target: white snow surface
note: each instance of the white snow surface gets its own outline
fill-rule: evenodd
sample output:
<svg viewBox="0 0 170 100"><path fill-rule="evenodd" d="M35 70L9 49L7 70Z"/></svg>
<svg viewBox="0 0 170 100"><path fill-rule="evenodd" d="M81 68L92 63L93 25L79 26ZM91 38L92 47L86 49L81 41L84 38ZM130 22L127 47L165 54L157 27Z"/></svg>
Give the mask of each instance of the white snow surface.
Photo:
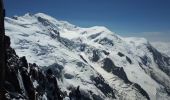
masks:
<svg viewBox="0 0 170 100"><path fill-rule="evenodd" d="M104 58L109 58L113 61L116 66L123 68L127 76L130 81L138 84L148 93L151 100L170 100L170 98L162 87L164 87L154 80L147 71L149 72L151 70L160 77L165 79L166 81L170 83L170 77L158 68L158 67L154 61L153 56L146 47L150 44L146 39L142 38L137 38L133 37L129 38L124 38L116 34L105 27L101 26L96 26L88 28L82 28L65 21L56 20L56 19L43 13L31 14L28 13L23 16L18 16L13 18L5 17L5 24L6 34L11 37L11 44L14 49L19 56L26 56L27 60L31 63L35 63L41 66L48 66L57 63L64 66L63 73L63 80L58 84L63 86L63 90L69 91L66 87L72 86L77 87L79 84L81 90L89 91L89 90L93 91L96 95L100 95L104 99L113 99L108 97L107 97L93 84L94 82L90 79L91 75L96 77L100 75L104 78L105 82L109 84L116 91L116 95L117 99L134 100L140 100L147 99L141 95L138 91L131 86L124 83L122 79L111 73L109 73L102 68L103 63L102 62ZM143 70L138 63L141 62L140 57L144 57L142 56L147 56L150 61L147 66L145 65L142 66L147 69ZM100 58L97 62L92 62L93 50L97 50L99 52ZM118 56L118 52L122 52L125 56L123 57ZM132 60L132 64L128 63L126 56ZM102 51L106 51L110 53L109 55L105 55ZM56 30L60 32L60 37L56 34ZM71 78L66 78L64 77L67 73ZM83 51L79 50L84 46L86 47ZM78 65L80 62L82 66ZM121 98L119 97L121 94Z"/></svg>
<svg viewBox="0 0 170 100"><path fill-rule="evenodd" d="M170 58L170 42L151 42L151 44L161 52L169 56Z"/></svg>

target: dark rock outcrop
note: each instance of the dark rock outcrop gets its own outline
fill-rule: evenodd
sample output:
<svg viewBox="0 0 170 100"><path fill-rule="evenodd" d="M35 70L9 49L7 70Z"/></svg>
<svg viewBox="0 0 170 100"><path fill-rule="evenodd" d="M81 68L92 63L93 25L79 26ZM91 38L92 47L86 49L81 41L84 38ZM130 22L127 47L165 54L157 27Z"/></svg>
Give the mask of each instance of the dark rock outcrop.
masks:
<svg viewBox="0 0 170 100"><path fill-rule="evenodd" d="M142 88L141 87L141 86L136 83L134 83L133 86L139 90L139 92L149 100L150 100L150 98L147 92Z"/></svg>
<svg viewBox="0 0 170 100"><path fill-rule="evenodd" d="M115 92L115 90L110 87L104 80L102 76L99 75L98 77L91 77L91 81L92 79L94 81L94 85L99 89L100 89L103 94L107 97L117 98L115 96L114 90ZM94 96L94 97L98 98L95 96Z"/></svg>
<svg viewBox="0 0 170 100"><path fill-rule="evenodd" d="M88 63L81 54L80 57L84 62Z"/></svg>
<svg viewBox="0 0 170 100"><path fill-rule="evenodd" d="M103 62L104 62L103 69L104 67L104 70L108 71L106 72L111 72L115 75L119 77L121 79L127 84L130 84L131 85L138 90L141 94L142 95L148 99L149 100L150 100L150 98L146 91L142 88L139 84L131 82L128 78L123 68L124 67L117 67L114 63L110 58L105 58Z"/></svg>
<svg viewBox="0 0 170 100"><path fill-rule="evenodd" d="M119 52L118 51L118 55L121 57L125 56L123 53Z"/></svg>
<svg viewBox="0 0 170 100"><path fill-rule="evenodd" d="M41 17L37 17L37 20L43 24L45 26L49 26L51 24L48 20Z"/></svg>
<svg viewBox="0 0 170 100"><path fill-rule="evenodd" d="M105 58L103 61L103 66L102 66L104 70L106 70L108 72L112 72L113 68L116 67L112 60L109 58Z"/></svg>
<svg viewBox="0 0 170 100"><path fill-rule="evenodd" d="M109 55L110 53L104 50L103 49L103 53L106 55Z"/></svg>
<svg viewBox="0 0 170 100"><path fill-rule="evenodd" d="M126 82L124 83L131 83L128 79L124 70L123 67L117 67L110 58L105 58L103 61L103 69L107 71L108 72L112 72L112 73L120 78Z"/></svg>
<svg viewBox="0 0 170 100"><path fill-rule="evenodd" d="M15 50L10 47L10 38L5 40L7 41L6 48L6 74L5 83L4 87L6 91L5 92L4 100L9 99L22 99L33 100L37 100L43 97L44 94L45 96L47 91L51 91L52 90L47 87L50 86L54 86L52 85L53 83L55 87L52 88L56 91L58 92L55 92L58 97L61 96L58 100L62 100L62 94L63 94L58 87L56 78L54 77L52 79L56 81L54 82L49 83L48 80L50 80L50 77L47 77L47 74L44 74L44 71L40 70L39 66L34 63L35 64L28 64L26 57L21 57L21 58L16 55ZM62 70L62 67L58 65L58 67L55 63L55 66L57 66L59 70ZM49 98L48 94L47 97L48 99L53 97L51 95ZM55 98L55 95L53 95L54 96ZM51 99L53 100L55 99Z"/></svg>
<svg viewBox="0 0 170 100"><path fill-rule="evenodd" d="M93 50L93 54L92 61L96 62L100 59L99 54L97 50Z"/></svg>
<svg viewBox="0 0 170 100"><path fill-rule="evenodd" d="M88 36L90 37L87 38L91 39L95 39L96 37L100 36L102 32L98 33Z"/></svg>
<svg viewBox="0 0 170 100"><path fill-rule="evenodd" d="M42 69L45 71L49 70L47 69L52 69L53 71L53 73L55 76L56 77L59 79L61 79L62 76L62 72L64 68L63 66L57 63L55 63L45 68Z"/></svg>
<svg viewBox="0 0 170 100"><path fill-rule="evenodd" d="M170 57L166 56L163 55L150 45L146 47L148 48L148 50L152 53L154 60L160 69L164 72L169 76L170 76L170 66L169 68L170 64Z"/></svg>
<svg viewBox="0 0 170 100"><path fill-rule="evenodd" d="M130 58L126 56L126 60L131 64L132 64L132 62Z"/></svg>
<svg viewBox="0 0 170 100"><path fill-rule="evenodd" d="M113 41L105 37L106 38L101 39L99 42L99 44L103 45L107 45L114 46Z"/></svg>
<svg viewBox="0 0 170 100"><path fill-rule="evenodd" d="M124 80L125 83L131 83L128 79L126 74L123 68L124 67L114 67L114 69L112 71L113 74L117 76L123 80Z"/></svg>

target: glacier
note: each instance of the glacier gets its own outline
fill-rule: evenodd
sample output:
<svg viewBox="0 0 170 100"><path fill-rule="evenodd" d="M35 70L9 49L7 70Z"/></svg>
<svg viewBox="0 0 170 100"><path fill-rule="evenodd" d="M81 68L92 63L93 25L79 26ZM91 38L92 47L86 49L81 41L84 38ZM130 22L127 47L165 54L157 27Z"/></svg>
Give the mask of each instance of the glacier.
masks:
<svg viewBox="0 0 170 100"><path fill-rule="evenodd" d="M71 24L66 21L61 21L43 13L39 13L33 14L28 13L22 16L15 16L11 18L7 17L5 19L5 27L6 35L10 36L11 40L11 45L16 51L16 53L21 57L25 55L29 63L35 63L40 66L43 71L49 68L53 69L58 80L59 85L63 91L70 92L69 87L75 87L80 86L81 93L85 95L92 100L110 100L114 99L121 100L165 100L170 100L170 57L160 52L150 44L150 42L143 38L129 37L122 37L111 31L103 26L97 26L86 28L81 27Z"/></svg>

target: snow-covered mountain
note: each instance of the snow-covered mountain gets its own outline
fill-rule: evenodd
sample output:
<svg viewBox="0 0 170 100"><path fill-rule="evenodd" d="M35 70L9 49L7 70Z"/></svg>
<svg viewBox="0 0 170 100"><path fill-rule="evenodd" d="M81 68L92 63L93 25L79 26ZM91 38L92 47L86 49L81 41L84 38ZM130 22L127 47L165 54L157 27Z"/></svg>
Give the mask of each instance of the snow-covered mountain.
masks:
<svg viewBox="0 0 170 100"><path fill-rule="evenodd" d="M169 56L170 56L170 42L153 42L151 43L155 48L159 49L157 50L159 51Z"/></svg>
<svg viewBox="0 0 170 100"><path fill-rule="evenodd" d="M53 69L59 82L59 85L63 91L70 92L69 87L75 87L80 86L81 93L89 99L94 100L110 100L114 99L121 100L143 100L147 99L156 100L170 100L170 57L166 56L155 49L146 39L142 38L124 38L112 32L105 27L101 26L96 26L88 28L84 28L73 25L65 21L60 21L52 17L42 13L35 14L26 14L23 16L15 16L12 18L5 17L5 25L6 33L11 39L12 46L16 51L19 56L26 56L28 62L35 63L38 65L43 66L41 69L45 70L49 68Z"/></svg>

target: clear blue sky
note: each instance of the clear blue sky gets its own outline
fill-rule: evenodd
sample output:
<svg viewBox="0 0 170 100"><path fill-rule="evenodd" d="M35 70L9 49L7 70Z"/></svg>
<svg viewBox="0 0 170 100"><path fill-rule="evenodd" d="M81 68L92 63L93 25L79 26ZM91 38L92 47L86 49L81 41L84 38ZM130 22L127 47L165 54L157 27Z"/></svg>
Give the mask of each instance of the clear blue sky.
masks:
<svg viewBox="0 0 170 100"><path fill-rule="evenodd" d="M105 26L111 30L123 36L139 36L144 37L150 40L151 41L170 41L170 0L4 0L6 9L7 16L20 15L22 15L28 12L34 13L41 12L48 14L60 20L64 20L68 21L73 24L84 27L88 27L96 25L100 25Z"/></svg>

